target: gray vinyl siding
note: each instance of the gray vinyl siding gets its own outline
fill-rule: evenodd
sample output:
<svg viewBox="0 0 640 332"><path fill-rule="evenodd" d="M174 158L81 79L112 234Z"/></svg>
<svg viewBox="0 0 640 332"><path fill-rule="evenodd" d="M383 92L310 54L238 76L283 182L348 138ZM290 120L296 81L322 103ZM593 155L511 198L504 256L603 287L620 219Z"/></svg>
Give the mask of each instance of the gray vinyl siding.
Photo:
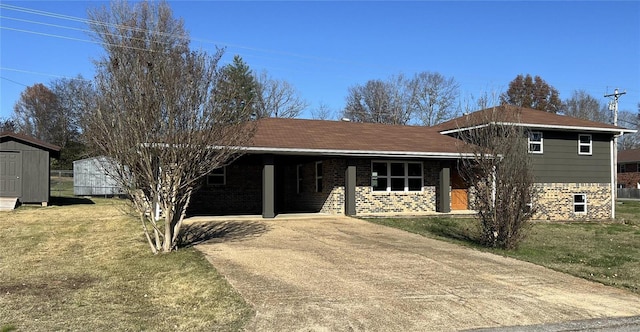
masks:
<svg viewBox="0 0 640 332"><path fill-rule="evenodd" d="M590 134L588 133L543 131L543 154L530 154L532 159L535 178L537 183L607 183L611 181L611 159L610 142L612 135L592 133L592 155L578 155L578 134Z"/></svg>
<svg viewBox="0 0 640 332"><path fill-rule="evenodd" d="M49 202L50 187L49 166L49 152L34 146L11 140L0 143L0 150L7 151L20 151L22 156L22 174L21 178L22 190L22 196L19 198L21 202L28 203Z"/></svg>

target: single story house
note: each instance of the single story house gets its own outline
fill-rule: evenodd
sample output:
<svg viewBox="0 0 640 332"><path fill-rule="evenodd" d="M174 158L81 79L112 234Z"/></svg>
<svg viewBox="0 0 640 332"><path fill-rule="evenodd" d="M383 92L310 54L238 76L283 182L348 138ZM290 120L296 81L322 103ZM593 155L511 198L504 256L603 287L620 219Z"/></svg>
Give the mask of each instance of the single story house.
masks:
<svg viewBox="0 0 640 332"><path fill-rule="evenodd" d="M244 155L233 163L208 175L205 183L192 199L190 214L259 214L268 219L280 213L307 212L354 215L413 215L469 209L469 187L457 172L458 160L472 157L470 146L455 137L459 130L472 130L488 123L469 121L469 114L434 127L406 126L336 121L272 118L258 120L256 132ZM529 131L529 152L534 161L536 184L543 192L538 201L539 218L551 220L604 219L614 218L613 137L631 131L620 127L528 109L503 106L473 113L479 119L487 112L504 112L510 124L526 127Z"/></svg>
<svg viewBox="0 0 640 332"><path fill-rule="evenodd" d="M618 164L617 169L618 188L629 188L640 189L640 149L630 149L628 150L619 151L617 157Z"/></svg>
<svg viewBox="0 0 640 332"><path fill-rule="evenodd" d="M39 203L46 207L50 199L50 157L59 158L61 148L27 135L3 131L0 135L0 198L15 199L23 203Z"/></svg>

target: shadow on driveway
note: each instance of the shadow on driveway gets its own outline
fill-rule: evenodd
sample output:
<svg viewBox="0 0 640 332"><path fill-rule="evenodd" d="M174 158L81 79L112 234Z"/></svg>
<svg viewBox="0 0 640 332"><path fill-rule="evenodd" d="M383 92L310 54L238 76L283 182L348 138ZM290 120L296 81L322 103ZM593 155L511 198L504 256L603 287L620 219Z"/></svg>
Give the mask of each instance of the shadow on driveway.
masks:
<svg viewBox="0 0 640 332"><path fill-rule="evenodd" d="M223 242L240 241L256 237L261 235L269 230L268 226L260 221L205 221L182 225L179 247L189 247L208 242L217 243Z"/></svg>

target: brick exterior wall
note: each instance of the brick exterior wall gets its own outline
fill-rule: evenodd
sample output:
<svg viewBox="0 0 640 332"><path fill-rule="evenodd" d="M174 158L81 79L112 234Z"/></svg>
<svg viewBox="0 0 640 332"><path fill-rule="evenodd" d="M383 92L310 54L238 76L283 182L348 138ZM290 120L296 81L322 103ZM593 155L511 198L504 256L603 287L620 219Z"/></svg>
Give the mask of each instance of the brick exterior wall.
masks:
<svg viewBox="0 0 640 332"><path fill-rule="evenodd" d="M301 212L317 212L331 214L345 214L345 174L347 163L344 158L333 159L303 160L299 162L292 160L276 163L276 213ZM189 215L262 214L262 161L258 158L240 161L228 166L226 172L226 184L222 186L204 186L194 194ZM371 159L358 159L356 163L356 213L364 215L379 214L414 214L436 212L438 179L441 163L437 161L423 161L423 178L424 184L422 192L374 192L371 187ZM316 192L316 161L322 161L323 169L322 192ZM301 175L301 182L298 184L298 164Z"/></svg>
<svg viewBox="0 0 640 332"><path fill-rule="evenodd" d="M276 164L276 213L305 212L318 212L330 214L345 214L345 174L347 163L345 159L332 159L316 160L304 159L299 162L292 160ZM262 160L257 158L240 161L228 166L226 170L226 184L222 186L204 186L194 194L189 211L189 215L262 214ZM442 166L453 166L439 161L423 161L423 192L374 192L371 187L371 159L358 159L356 163L356 215L421 214L435 212L437 205L439 173ZM537 212L534 219L555 221L602 220L611 218L611 188L609 183L539 183L535 185L540 194L535 201ZM573 194L587 194L587 213L573 213ZM322 192L316 192L315 177L316 161L322 161L323 167ZM298 192L298 164L301 172L300 192ZM472 187L469 191L469 202L473 202L474 191Z"/></svg>
<svg viewBox="0 0 640 332"><path fill-rule="evenodd" d="M356 214L368 215L373 214L414 214L436 212L436 192L440 168L440 163L436 161L427 161L423 162L423 192L374 192L371 187L371 160L361 160L357 162L356 187Z"/></svg>
<svg viewBox="0 0 640 332"><path fill-rule="evenodd" d="M566 220L571 221L602 220L611 218L611 203L612 199L610 183L537 183L535 186L539 193L537 198L534 203L537 212L533 219L543 220L562 221ZM587 204L587 213L574 213L574 194L586 194Z"/></svg>
<svg viewBox="0 0 640 332"><path fill-rule="evenodd" d="M223 215L246 214L262 214L262 164L252 161L250 162L237 162L226 167L226 185L210 186L206 185L206 176L201 187L193 194L188 213L190 215Z"/></svg>

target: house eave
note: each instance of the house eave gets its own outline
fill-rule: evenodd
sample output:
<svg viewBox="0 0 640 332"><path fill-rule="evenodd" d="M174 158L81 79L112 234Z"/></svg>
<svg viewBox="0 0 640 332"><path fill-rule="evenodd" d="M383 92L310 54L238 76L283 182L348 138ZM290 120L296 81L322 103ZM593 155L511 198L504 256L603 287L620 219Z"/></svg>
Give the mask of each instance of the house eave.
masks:
<svg viewBox="0 0 640 332"><path fill-rule="evenodd" d="M459 128L441 131L440 134L447 135L475 129L483 128L492 125L515 126L536 129L563 130L581 132L602 132L621 135L625 133L635 133L637 130L622 128L587 127L581 126L552 125L507 122L492 122L489 124L485 124L468 127Z"/></svg>
<svg viewBox="0 0 640 332"><path fill-rule="evenodd" d="M411 158L436 159L452 159L471 158L475 155L472 153L433 152L409 151L386 151L364 150L351 150L329 149L312 149L290 148L264 147L247 147L242 149L244 152L252 154L266 154L289 155L324 156L355 157Z"/></svg>

